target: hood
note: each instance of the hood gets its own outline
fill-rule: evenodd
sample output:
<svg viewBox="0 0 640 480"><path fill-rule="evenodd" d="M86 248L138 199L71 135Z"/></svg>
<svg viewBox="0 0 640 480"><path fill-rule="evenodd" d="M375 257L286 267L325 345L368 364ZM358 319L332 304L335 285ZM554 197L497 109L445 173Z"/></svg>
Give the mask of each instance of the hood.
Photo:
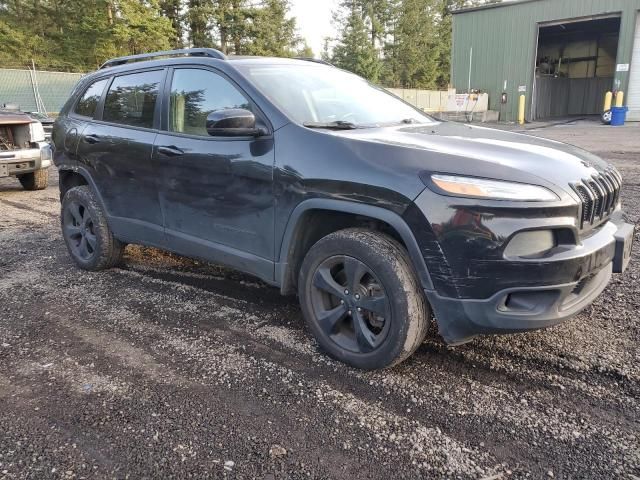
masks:
<svg viewBox="0 0 640 480"><path fill-rule="evenodd" d="M29 117L29 116L21 112L0 110L0 125L14 125L29 124L35 121Z"/></svg>
<svg viewBox="0 0 640 480"><path fill-rule="evenodd" d="M376 144L380 147L397 147L393 160L397 168L418 171L438 172L507 180L559 188L573 196L569 185L591 176L607 168L607 163L595 155L573 146L550 140L494 129L448 122L434 122L434 124L331 132L341 137Z"/></svg>

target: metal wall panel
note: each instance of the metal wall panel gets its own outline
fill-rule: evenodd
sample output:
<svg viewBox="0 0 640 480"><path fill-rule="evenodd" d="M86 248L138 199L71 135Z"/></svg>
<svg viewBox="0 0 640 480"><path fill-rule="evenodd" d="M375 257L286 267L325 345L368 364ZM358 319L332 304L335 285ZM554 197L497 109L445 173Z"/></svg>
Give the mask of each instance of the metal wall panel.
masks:
<svg viewBox="0 0 640 480"><path fill-rule="evenodd" d="M617 63L631 63L631 58L637 13L640 9L640 0L537 0L509 3L498 7L478 9L456 13L453 18L453 33L452 86L463 93L468 89L469 65L469 52L473 47L473 62L471 70L471 88L480 89L490 94L490 109L501 111L502 120L515 121L517 117L519 86L525 87L528 99L527 117L531 119L532 95L538 27L542 23L615 14L621 14L621 27ZM628 72L617 72L612 87L616 85L626 90L628 85ZM506 92L509 98L507 105L500 105L500 99L505 80L507 84Z"/></svg>
<svg viewBox="0 0 640 480"><path fill-rule="evenodd" d="M636 29L634 43L630 75L630 80L627 100L629 109L628 118L631 121L640 121L640 12L637 17Z"/></svg>

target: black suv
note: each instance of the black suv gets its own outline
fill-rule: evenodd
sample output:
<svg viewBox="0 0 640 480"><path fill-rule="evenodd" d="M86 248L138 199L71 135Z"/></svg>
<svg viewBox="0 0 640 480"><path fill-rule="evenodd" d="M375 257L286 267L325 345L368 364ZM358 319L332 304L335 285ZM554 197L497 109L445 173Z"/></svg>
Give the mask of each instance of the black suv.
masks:
<svg viewBox="0 0 640 480"><path fill-rule="evenodd" d="M366 369L387 367L408 358L423 341L433 316L446 343L463 344L479 334L520 332L558 324L585 308L602 292L614 272L623 272L629 260L634 227L625 223L620 204L621 174L593 154L564 144L491 129L437 121L359 77L320 62L292 59L227 57L213 49L193 49L113 59L80 81L56 122L53 133L54 160L59 169L63 234L71 256L81 268L98 271L118 264L126 243L144 244L226 265L256 276L290 294L297 291L308 326L324 351L349 364Z"/></svg>

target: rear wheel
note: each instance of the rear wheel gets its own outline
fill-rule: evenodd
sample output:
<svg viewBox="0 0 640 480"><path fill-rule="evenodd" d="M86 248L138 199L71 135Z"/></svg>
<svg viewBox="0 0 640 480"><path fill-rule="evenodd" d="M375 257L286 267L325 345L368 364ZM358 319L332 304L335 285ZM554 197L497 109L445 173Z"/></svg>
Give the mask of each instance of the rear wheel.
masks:
<svg viewBox="0 0 640 480"><path fill-rule="evenodd" d="M38 169L36 171L18 176L18 178L22 186L26 190L33 191L46 189L48 185L49 175L48 169Z"/></svg>
<svg viewBox="0 0 640 480"><path fill-rule="evenodd" d="M377 369L393 366L408 358L424 340L429 322L429 309L406 252L402 246L392 238L378 232L358 229L350 229L333 233L322 239L311 248L303 262L298 283L301 306L308 326L322 348L335 358L358 368L367 369Z"/></svg>
<svg viewBox="0 0 640 480"><path fill-rule="evenodd" d="M61 222L63 236L70 254L78 266L86 270L95 271L111 268L121 262L125 245L114 237L108 226L105 215L92 192L88 186L78 186L67 191L62 201Z"/></svg>
<svg viewBox="0 0 640 480"><path fill-rule="evenodd" d="M611 110L607 110L601 115L601 119L602 123L606 125L610 125L612 120L612 112Z"/></svg>

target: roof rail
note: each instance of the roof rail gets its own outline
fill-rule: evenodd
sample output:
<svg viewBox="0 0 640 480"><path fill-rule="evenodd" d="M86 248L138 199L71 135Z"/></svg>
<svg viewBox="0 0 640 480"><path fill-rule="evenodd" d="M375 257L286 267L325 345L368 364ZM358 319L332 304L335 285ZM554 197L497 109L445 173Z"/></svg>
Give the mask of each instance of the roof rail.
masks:
<svg viewBox="0 0 640 480"><path fill-rule="evenodd" d="M311 62L330 66L334 65L322 59L317 59L313 57L294 57L294 59L299 60Z"/></svg>
<svg viewBox="0 0 640 480"><path fill-rule="evenodd" d="M190 49L183 49L164 51L126 56L110 59L100 66L100 69L126 64L131 62L147 60L159 57L184 56L203 56L222 60L226 60L227 58L225 54L218 50L210 48L192 48Z"/></svg>

